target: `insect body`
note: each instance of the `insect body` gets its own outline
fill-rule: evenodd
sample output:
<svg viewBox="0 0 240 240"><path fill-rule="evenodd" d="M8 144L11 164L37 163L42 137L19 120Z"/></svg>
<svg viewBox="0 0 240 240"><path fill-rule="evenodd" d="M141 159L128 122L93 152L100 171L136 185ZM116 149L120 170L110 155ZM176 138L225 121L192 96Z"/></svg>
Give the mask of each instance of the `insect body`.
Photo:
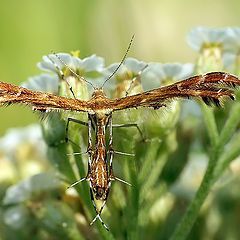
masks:
<svg viewBox="0 0 240 240"><path fill-rule="evenodd" d="M109 187L108 186L110 182L108 171L107 158L106 142L105 135L108 117L104 116L99 116L99 114L93 115L93 117L97 118L92 122L96 123L96 129L97 127L96 136L95 148L92 155L91 170L88 175L86 179L90 181L92 188L92 189L95 195L96 199L101 199L105 200L107 197ZM90 117L92 117L91 114Z"/></svg>
<svg viewBox="0 0 240 240"><path fill-rule="evenodd" d="M99 108L98 110L93 111L89 111L88 116L88 124L83 124L88 126L88 136L89 136L87 153L89 154L88 169L88 173L86 177L76 182L69 187L71 187L75 185L84 180L88 180L90 187L90 193L91 197L97 216L92 220L91 225L98 218L107 230L108 230L107 226L105 225L100 216L101 213L106 203L112 181L117 180L127 184L131 185L123 180L118 178L113 175L113 170L112 166L114 150L113 151L112 128L113 128L112 121L112 114L109 109L100 110L106 103L110 99L107 99L102 89L96 89L91 100L90 101L96 109ZM102 206L99 212L96 207L94 199L93 194L97 200L103 200ZM91 134L92 124L95 130L95 145L93 150ZM107 126L109 129L109 137L108 152L106 147L106 132ZM77 120L71 119L69 120L81 123L83 123ZM109 152L109 165L108 162L108 154Z"/></svg>

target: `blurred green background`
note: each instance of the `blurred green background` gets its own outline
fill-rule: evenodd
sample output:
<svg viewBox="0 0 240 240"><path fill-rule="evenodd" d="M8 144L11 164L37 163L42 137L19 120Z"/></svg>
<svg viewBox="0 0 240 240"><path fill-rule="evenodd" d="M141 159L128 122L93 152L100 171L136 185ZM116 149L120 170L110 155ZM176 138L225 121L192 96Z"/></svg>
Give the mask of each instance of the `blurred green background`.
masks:
<svg viewBox="0 0 240 240"><path fill-rule="evenodd" d="M60 0L24 1L11 0L9 1L1 1L0 14L0 63L1 69L0 80L17 85L40 72L36 66L37 62L41 61L41 56L49 54L51 48L58 52L67 52L77 49L81 50L80 57L84 57L94 53L105 58L107 64L119 61L124 53L132 33L136 35L133 46L128 56L147 62L153 61L164 62L194 62L196 54L187 45L185 41L188 31L197 26L223 27L239 25L239 12L240 2L236 0L225 1L221 0L206 1L206 0L197 1L183 0L185 1L129 0L114 1L110 0L101 1L93 0L72 0L66 1ZM0 135L4 134L8 127L24 126L32 122L38 122L38 116L25 107L13 106L7 108L0 108Z"/></svg>
<svg viewBox="0 0 240 240"><path fill-rule="evenodd" d="M35 65L42 60L42 56L50 54L50 49L60 52L68 52L79 49L81 58L94 54L102 56L108 65L114 62L119 62L125 52L132 34L135 34L134 43L128 56L147 62L188 62L195 63L199 53L193 51L186 43L188 31L198 26L216 27L217 28L238 26L240 2L235 0L225 1L218 0L206 1L185 1L130 0L112 1L83 0L17 1L1 1L0 12L0 64L1 68L0 81L19 85L30 77L42 73ZM131 216L137 217L138 210L141 214L138 227L150 238L170 236L192 199L198 185L201 181L207 160L211 161L212 148L208 135L208 122L203 124L204 116L187 119L186 123L180 120L178 125L174 126L171 133L166 135L161 145L158 141L145 149L139 142L136 148L136 168L141 173L139 179L135 172L134 161L123 161L119 164L116 160L115 171L131 172L139 186L128 191L126 208L123 201L118 200L125 188L116 185L109 201L109 212L113 213L108 219L117 226L113 230L114 236L131 236L131 226L127 223L133 222ZM218 239L224 239L224 236L237 236L239 219L239 162L235 161L234 166L235 172L228 171L225 179L213 188L215 194L210 194L200 213L188 239L201 239L201 237L214 236ZM70 184L74 181L69 176L72 168L76 167L65 153L65 149L58 146L48 146L51 151L58 155L51 154L54 161L47 162L44 157L43 161L27 144L19 145L19 150L10 147L17 139L12 138L0 145L8 154L1 163L1 175L4 180L0 187L0 199L4 198L6 191L20 182L17 188L21 190L21 184L39 177L45 179L45 175L51 168L51 164L55 167L54 174L61 172L55 165L57 161L63 165L62 169ZM52 224L61 232L75 229L82 225L74 218L82 215L82 205L93 211L89 196L85 195L86 189L80 198L69 194L65 194L66 186L62 184L61 192L53 192L49 190L35 199L29 198L33 205L23 205L28 210L33 210L35 216L34 220L27 215L16 223L30 220L33 225L40 219L39 223L47 225L37 225L35 230L50 236L55 235L48 228ZM32 122L39 122L39 116L23 106L0 107L0 135L4 134L8 128L27 125ZM236 134L225 141L218 152L231 156L234 146L238 151L240 135L238 119L231 132ZM234 115L234 108L240 110L236 100L235 108L225 107L225 112L221 110L214 112L220 136L223 129L230 134L222 125ZM114 135L131 141L130 145L115 138L114 143L116 148L131 153L131 144L137 140L132 138L132 132L121 129ZM72 228L59 228L58 224L64 222L60 218L55 221L61 214L72 221ZM185 168L190 169L185 181L190 184L186 190L178 179ZM147 190L147 204L144 209L132 204L136 199L143 199ZM6 227L6 232L20 239L18 234L1 222L2 217L0 212L0 231ZM165 218L145 223L153 215L158 217L157 211L165 214ZM8 212L15 206L8 203L0 207ZM79 140L88 138L83 130L79 139L79 128L75 133ZM233 156L224 166L224 161L214 165L226 168L234 158ZM95 231L93 226L89 232L78 231L89 239L90 234ZM49 136L58 136L61 132L54 128ZM32 225L27 222L22 225L32 231ZM77 165L81 176L84 168ZM104 229L99 228L99 234L105 235ZM192 160L199 164L195 170ZM38 210L38 203L46 204ZM36 146L43 150L37 140ZM218 155L213 160L222 160ZM15 194L21 197L22 190ZM181 186L174 190L173 185ZM66 132L64 124L62 132ZM207 195L212 189L210 185ZM79 164L79 158L74 161ZM149 180L151 187L147 188ZM76 230L77 237L81 237ZM30 129L28 133L35 132ZM192 191L191 184L195 187ZM176 199L174 204L171 199ZM46 210L45 215L41 211ZM100 226L99 221L95 225ZM51 179L47 182L52 183Z"/></svg>

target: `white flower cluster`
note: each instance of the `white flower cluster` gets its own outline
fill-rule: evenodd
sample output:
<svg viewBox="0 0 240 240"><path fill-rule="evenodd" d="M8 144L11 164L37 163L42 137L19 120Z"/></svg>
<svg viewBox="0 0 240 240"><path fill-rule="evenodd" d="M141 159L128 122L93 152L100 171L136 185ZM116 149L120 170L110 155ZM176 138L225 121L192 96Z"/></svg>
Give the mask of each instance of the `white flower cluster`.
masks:
<svg viewBox="0 0 240 240"><path fill-rule="evenodd" d="M194 49L195 50L200 52L204 47L204 46L213 45L218 45L221 47L222 51L224 68L228 69L234 62L237 56L239 55L240 51L240 29L239 27L235 27L221 28L220 29L214 28L200 27L196 27L190 31L188 35L187 40L188 45Z"/></svg>

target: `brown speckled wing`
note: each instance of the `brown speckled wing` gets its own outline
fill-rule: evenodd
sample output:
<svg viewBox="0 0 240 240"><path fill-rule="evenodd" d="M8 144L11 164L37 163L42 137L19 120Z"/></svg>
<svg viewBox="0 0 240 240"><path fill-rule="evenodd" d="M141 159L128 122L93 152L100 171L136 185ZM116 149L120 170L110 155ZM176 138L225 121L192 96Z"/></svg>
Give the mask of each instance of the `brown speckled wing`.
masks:
<svg viewBox="0 0 240 240"><path fill-rule="evenodd" d="M129 108L146 107L152 107L156 109L163 106L166 106L167 101L176 98L195 98L201 100L206 104L209 105L213 104L217 106L221 106L221 102L224 97L229 97L234 101L234 94L231 89L235 87L240 85L240 79L234 76L227 73L221 72L213 72L202 75L191 77L185 80L163 87L149 91L119 99L113 100L111 102L111 107L113 111L115 111Z"/></svg>
<svg viewBox="0 0 240 240"><path fill-rule="evenodd" d="M86 111L91 110L91 106L88 105L87 101L76 100L58 96L51 94L44 93L37 91L29 90L25 88L13 85L6 83L0 82L0 104L7 105L15 103L19 103L29 105L27 106L32 106L33 110L39 110L44 112L54 110L65 110L82 111Z"/></svg>

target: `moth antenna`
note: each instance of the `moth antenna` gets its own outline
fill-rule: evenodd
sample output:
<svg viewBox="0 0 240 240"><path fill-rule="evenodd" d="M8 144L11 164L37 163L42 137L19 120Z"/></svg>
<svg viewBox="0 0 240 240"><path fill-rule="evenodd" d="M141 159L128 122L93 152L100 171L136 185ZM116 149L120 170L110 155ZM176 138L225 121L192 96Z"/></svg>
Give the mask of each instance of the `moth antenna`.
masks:
<svg viewBox="0 0 240 240"><path fill-rule="evenodd" d="M132 88L133 84L136 80L148 66L148 64L146 64L137 74L132 80L128 89L126 92L126 97L127 97L129 93L131 88Z"/></svg>
<svg viewBox="0 0 240 240"><path fill-rule="evenodd" d="M119 69L124 62L130 49L133 42L133 40L135 36L134 34L133 34L130 41L126 51L121 61L114 71L113 72L104 82L101 87L102 88L104 87L105 83L113 77Z"/></svg>
<svg viewBox="0 0 240 240"><path fill-rule="evenodd" d="M49 55L48 57L47 55L48 59L53 63L51 64L55 64L54 65L59 72L61 76L61 77L67 84L75 100L76 99L77 99L71 85L70 85L65 76L63 72L60 68Z"/></svg>
<svg viewBox="0 0 240 240"><path fill-rule="evenodd" d="M79 79L84 81L93 87L94 90L95 88L92 83L86 80L86 78L85 78L82 76L81 76L72 70L60 57L61 56L59 56L52 50L50 50L53 55L57 57L62 64L64 64L64 66L68 68L70 72L74 75Z"/></svg>

